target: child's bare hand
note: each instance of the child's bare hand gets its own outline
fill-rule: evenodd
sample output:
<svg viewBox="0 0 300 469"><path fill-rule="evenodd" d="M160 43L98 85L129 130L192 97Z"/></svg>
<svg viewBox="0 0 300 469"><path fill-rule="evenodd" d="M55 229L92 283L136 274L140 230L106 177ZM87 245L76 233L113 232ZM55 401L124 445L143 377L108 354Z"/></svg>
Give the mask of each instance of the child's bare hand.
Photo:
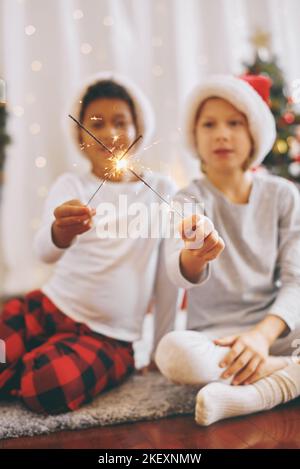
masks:
<svg viewBox="0 0 300 469"><path fill-rule="evenodd" d="M57 247L64 248L69 247L75 236L87 232L92 226L92 218L96 213L95 209L91 209L83 204L78 200L70 200L57 207L54 211L55 220L52 226L52 238L54 243Z"/></svg>
<svg viewBox="0 0 300 469"><path fill-rule="evenodd" d="M225 378L234 377L232 384L246 384L254 382L260 378L259 371L268 357L270 344L264 334L258 330L253 329L237 335L225 337L214 341L216 345L225 346L230 346L231 349L219 365L226 369L220 377Z"/></svg>
<svg viewBox="0 0 300 469"><path fill-rule="evenodd" d="M225 247L225 243L219 235L210 219L204 216L194 215L186 218L181 222L179 229L181 236L185 243L185 249L189 250L190 254L202 261L204 264L218 257Z"/></svg>
<svg viewBox="0 0 300 469"><path fill-rule="evenodd" d="M226 245L215 229L213 223L206 217L197 215L193 215L184 219L179 226L179 231L185 244L185 249L182 250L180 256L180 269L183 276L189 281L193 283L197 283L208 262L217 258L221 253Z"/></svg>

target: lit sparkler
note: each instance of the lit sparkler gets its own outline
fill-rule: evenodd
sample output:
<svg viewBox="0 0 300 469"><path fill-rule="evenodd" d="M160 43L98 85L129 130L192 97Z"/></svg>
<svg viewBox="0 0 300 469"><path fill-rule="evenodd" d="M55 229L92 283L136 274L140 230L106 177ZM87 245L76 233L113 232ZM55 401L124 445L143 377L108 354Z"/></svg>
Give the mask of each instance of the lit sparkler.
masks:
<svg viewBox="0 0 300 469"><path fill-rule="evenodd" d="M99 144L109 152L112 156L112 161L115 161L113 170L109 171L105 178L101 183L95 192L89 200L87 204L88 205L101 188L106 181L113 172L114 171L121 171L126 169L130 171L134 176L142 182L155 194L165 203L169 206L171 210L176 212L184 220L184 216L176 209L172 205L168 200L159 193L146 181L131 168L127 167L127 161L123 159L130 150L142 137L141 135L138 136L121 156L121 157L116 156L114 152L110 149L81 123L71 115L67 115L73 120L85 131Z"/></svg>

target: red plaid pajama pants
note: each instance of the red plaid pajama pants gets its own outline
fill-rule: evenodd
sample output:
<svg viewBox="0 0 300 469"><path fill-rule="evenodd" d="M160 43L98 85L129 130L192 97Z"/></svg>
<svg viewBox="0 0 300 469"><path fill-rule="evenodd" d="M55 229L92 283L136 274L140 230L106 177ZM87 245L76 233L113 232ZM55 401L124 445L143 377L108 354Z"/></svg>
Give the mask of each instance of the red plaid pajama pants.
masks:
<svg viewBox="0 0 300 469"><path fill-rule="evenodd" d="M118 384L134 370L133 344L104 336L92 331L87 325L76 322L61 312L39 289L30 293L21 299L13 299L7 302L0 317L0 338L4 341L6 352L6 363L0 363L0 398L6 398L13 395L19 396L26 406L35 412L58 413L77 409L104 390L108 389Z"/></svg>

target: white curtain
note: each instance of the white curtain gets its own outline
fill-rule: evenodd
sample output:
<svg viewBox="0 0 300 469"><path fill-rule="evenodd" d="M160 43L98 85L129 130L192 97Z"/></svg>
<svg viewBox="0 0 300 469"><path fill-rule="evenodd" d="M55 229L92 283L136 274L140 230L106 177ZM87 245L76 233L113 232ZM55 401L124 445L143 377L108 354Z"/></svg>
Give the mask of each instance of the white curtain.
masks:
<svg viewBox="0 0 300 469"><path fill-rule="evenodd" d="M298 0L0 0L0 75L7 81L7 96L10 115L8 130L14 142L8 147L1 210L2 254L2 271L6 274L1 288L5 294L21 293L41 285L50 271L33 258L32 241L39 222L44 199L53 180L64 170L77 170L80 164L70 150L61 122L66 105L78 84L89 75L101 70L110 69L127 75L141 86L152 102L157 118L157 128L154 141L159 142L143 155L145 165L170 175L181 187L197 174L199 165L182 150L182 133L181 128L182 106L186 94L201 77L213 72L239 73L243 71L243 62L252 60L254 51L249 38L259 29L270 33L272 50L277 54L280 64L290 85L300 77L300 61L298 56L300 4Z"/></svg>

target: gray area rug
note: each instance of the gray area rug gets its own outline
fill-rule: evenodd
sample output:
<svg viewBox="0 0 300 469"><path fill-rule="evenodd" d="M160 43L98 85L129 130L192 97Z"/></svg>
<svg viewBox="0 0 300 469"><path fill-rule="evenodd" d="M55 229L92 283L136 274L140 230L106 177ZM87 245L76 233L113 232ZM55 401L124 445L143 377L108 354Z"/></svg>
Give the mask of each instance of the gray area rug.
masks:
<svg viewBox="0 0 300 469"><path fill-rule="evenodd" d="M72 430L144 420L151 420L169 416L188 414L193 414L195 399L198 388L173 384L167 381L163 376L156 372L151 372L144 376L137 374L132 375L129 379L120 386L97 397L89 404L76 411L53 416L46 416L34 413L28 410L18 401L0 401L0 439L39 435L65 430Z"/></svg>

